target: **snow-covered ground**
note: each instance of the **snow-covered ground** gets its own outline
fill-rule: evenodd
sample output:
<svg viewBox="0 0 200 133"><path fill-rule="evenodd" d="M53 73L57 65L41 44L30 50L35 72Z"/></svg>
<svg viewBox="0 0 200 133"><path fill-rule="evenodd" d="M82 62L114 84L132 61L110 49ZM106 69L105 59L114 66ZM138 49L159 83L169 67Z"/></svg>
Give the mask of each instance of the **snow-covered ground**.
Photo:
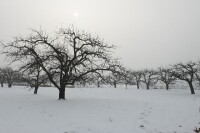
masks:
<svg viewBox="0 0 200 133"><path fill-rule="evenodd" d="M200 91L196 91L196 95L191 95L189 90L138 90L134 88L130 88L126 90L123 88L68 88L66 91L66 96L67 100L63 100L61 101L57 100L58 96L58 91L54 88L40 88L37 95L33 95L33 90L29 91L27 88L19 87L7 88L0 88L0 133L162 133L193 133L193 129L196 127L200 127Z"/></svg>

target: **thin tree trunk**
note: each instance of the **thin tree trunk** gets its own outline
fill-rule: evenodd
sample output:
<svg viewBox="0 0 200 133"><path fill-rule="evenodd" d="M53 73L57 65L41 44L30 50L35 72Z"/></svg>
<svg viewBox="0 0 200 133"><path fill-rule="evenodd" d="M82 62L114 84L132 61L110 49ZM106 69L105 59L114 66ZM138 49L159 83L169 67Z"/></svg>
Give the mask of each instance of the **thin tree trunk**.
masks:
<svg viewBox="0 0 200 133"><path fill-rule="evenodd" d="M38 88L40 87L36 86L35 85L34 94L37 94L38 90Z"/></svg>
<svg viewBox="0 0 200 133"><path fill-rule="evenodd" d="M188 82L191 92L191 94L195 94L192 82Z"/></svg>
<svg viewBox="0 0 200 133"><path fill-rule="evenodd" d="M139 89L139 83L137 81L137 89Z"/></svg>
<svg viewBox="0 0 200 133"><path fill-rule="evenodd" d="M97 87L99 88L100 87L100 83L98 81L97 83Z"/></svg>
<svg viewBox="0 0 200 133"><path fill-rule="evenodd" d="M86 84L87 83L83 83L83 87L85 88Z"/></svg>
<svg viewBox="0 0 200 133"><path fill-rule="evenodd" d="M169 90L169 84L166 83L166 90Z"/></svg>
<svg viewBox="0 0 200 133"><path fill-rule="evenodd" d="M12 87L12 83L8 83L8 87L11 88Z"/></svg>
<svg viewBox="0 0 200 133"><path fill-rule="evenodd" d="M147 88L148 91L149 89L149 84L146 84Z"/></svg>
<svg viewBox="0 0 200 133"><path fill-rule="evenodd" d="M115 81L114 84L114 88L118 87L117 86Z"/></svg>
<svg viewBox="0 0 200 133"><path fill-rule="evenodd" d="M1 87L3 87L3 83L1 83Z"/></svg>
<svg viewBox="0 0 200 133"><path fill-rule="evenodd" d="M61 88L59 90L59 100L65 100L65 87Z"/></svg>

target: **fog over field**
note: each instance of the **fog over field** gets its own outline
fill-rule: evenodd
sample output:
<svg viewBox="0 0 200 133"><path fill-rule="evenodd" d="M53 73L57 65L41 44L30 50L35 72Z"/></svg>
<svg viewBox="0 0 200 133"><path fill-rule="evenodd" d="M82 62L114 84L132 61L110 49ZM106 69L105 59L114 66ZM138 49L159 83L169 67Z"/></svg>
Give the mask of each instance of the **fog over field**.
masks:
<svg viewBox="0 0 200 133"><path fill-rule="evenodd" d="M38 29L41 27L46 31L54 31L58 28L73 25L81 30L85 30L94 34L97 34L109 43L118 46L116 53L115 53L117 57L121 58L123 63L128 67L133 67L137 69L146 68L155 68L161 65L166 65L175 63L182 61L195 60L199 58L200 40L199 36L200 34L200 1L198 0L120 0L66 0L19 0L0 0L0 14L1 18L0 25L0 40L6 42L10 41L13 36L23 35L28 33L30 28L34 28Z"/></svg>

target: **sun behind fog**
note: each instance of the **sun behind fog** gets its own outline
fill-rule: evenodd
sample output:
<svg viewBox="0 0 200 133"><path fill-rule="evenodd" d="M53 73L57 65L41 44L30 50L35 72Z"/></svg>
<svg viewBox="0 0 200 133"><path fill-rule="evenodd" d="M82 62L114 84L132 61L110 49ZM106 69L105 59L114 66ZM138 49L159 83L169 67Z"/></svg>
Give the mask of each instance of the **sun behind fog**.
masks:
<svg viewBox="0 0 200 133"><path fill-rule="evenodd" d="M74 17L78 18L77 17L80 15L76 12L74 12Z"/></svg>

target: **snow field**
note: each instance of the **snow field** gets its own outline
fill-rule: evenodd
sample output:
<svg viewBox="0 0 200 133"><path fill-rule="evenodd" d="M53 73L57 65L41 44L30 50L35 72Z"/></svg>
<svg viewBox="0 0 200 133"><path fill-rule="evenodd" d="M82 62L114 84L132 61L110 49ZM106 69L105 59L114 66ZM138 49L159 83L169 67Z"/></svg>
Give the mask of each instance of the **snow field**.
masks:
<svg viewBox="0 0 200 133"><path fill-rule="evenodd" d="M168 90L170 91L162 90L138 90L134 88L130 88L126 91L124 87L118 88L66 88L66 96L67 100L63 100L61 101L57 100L58 96L58 90L52 87L46 88L39 88L38 95L33 95L33 90L29 91L29 89L22 87L5 88L5 87L0 89L0 132L3 133L79 133L176 133L192 133L195 126L200 127L200 91L196 91L196 95L191 95L189 90Z"/></svg>

